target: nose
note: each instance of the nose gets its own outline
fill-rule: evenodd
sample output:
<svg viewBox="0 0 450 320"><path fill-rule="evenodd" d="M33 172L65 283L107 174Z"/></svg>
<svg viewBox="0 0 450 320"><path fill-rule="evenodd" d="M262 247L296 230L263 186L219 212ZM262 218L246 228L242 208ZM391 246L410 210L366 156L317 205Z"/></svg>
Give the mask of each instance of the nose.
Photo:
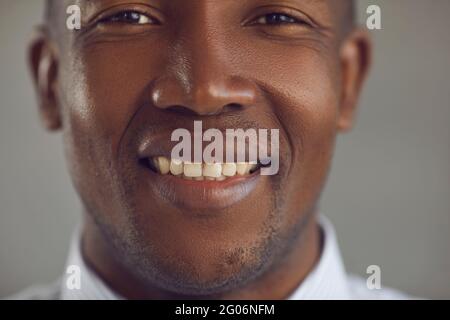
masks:
<svg viewBox="0 0 450 320"><path fill-rule="evenodd" d="M255 92L251 85L247 84L245 80L239 78L231 79L219 79L219 77L210 77L201 81L196 81L190 90L181 85L179 80L175 78L165 78L158 81L153 90L152 95L152 100L154 105L159 108L177 112L183 112L193 113L197 115L216 115L222 113L241 110L254 105L255 99Z"/></svg>
<svg viewBox="0 0 450 320"><path fill-rule="evenodd" d="M216 115L227 112L242 110L254 105L257 97L257 88L253 81L235 73L238 67L229 62L236 59L229 59L224 51L225 43L211 43L211 37L205 37L198 35L185 40L170 52L169 65L165 67L166 73L154 81L151 91L152 102L158 108L176 112L187 112L191 114L204 116L209 115Z"/></svg>

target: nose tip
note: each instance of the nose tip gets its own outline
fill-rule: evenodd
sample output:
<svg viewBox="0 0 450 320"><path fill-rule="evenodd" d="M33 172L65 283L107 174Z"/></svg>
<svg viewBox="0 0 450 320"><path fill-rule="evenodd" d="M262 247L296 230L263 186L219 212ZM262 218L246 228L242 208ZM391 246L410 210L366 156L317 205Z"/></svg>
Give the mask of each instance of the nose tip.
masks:
<svg viewBox="0 0 450 320"><path fill-rule="evenodd" d="M191 113L197 115L216 115L222 113L241 110L251 106L255 104L256 94L255 86L251 82L241 78L235 77L225 80L213 82L194 83L187 86L174 77L168 77L155 82L152 91L152 102L158 108L176 112L180 112Z"/></svg>

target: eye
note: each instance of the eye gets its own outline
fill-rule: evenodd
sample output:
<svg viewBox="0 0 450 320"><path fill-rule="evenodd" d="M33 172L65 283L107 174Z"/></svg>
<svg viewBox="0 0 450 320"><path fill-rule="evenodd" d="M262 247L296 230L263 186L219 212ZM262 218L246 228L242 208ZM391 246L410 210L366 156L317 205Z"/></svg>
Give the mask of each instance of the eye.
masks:
<svg viewBox="0 0 450 320"><path fill-rule="evenodd" d="M100 21L102 23L120 23L137 25L158 24L160 23L155 19L147 15L137 11L133 11L129 10L130 11L122 11L111 16L105 18Z"/></svg>
<svg viewBox="0 0 450 320"><path fill-rule="evenodd" d="M253 24L270 25L294 24L302 24L303 22L289 15L281 13L271 13L261 16L255 20Z"/></svg>

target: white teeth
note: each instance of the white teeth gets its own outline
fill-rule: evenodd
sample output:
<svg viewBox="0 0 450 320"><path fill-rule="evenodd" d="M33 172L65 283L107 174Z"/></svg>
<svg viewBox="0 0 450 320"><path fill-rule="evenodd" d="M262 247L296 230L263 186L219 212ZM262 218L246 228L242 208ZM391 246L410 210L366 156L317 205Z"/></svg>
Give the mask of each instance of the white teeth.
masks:
<svg viewBox="0 0 450 320"><path fill-rule="evenodd" d="M238 175L247 175L253 170L257 168L257 163L237 163L236 166L236 170Z"/></svg>
<svg viewBox="0 0 450 320"><path fill-rule="evenodd" d="M236 170L238 175L244 175L248 173L248 164L246 163L237 163L236 166Z"/></svg>
<svg viewBox="0 0 450 320"><path fill-rule="evenodd" d="M234 163L226 163L222 165L222 173L224 176L231 177L235 175L236 175L236 164Z"/></svg>
<svg viewBox="0 0 450 320"><path fill-rule="evenodd" d="M171 174L177 176L182 174L183 172L183 164L181 160L173 159L170 163L170 170Z"/></svg>
<svg viewBox="0 0 450 320"><path fill-rule="evenodd" d="M153 162L156 168L161 174L165 175L169 173L170 169L170 164L168 159L164 157L156 157Z"/></svg>
<svg viewBox="0 0 450 320"><path fill-rule="evenodd" d="M207 177L216 178L220 177L222 173L222 165L219 163L216 163L212 164L204 164L203 169L203 176Z"/></svg>
<svg viewBox="0 0 450 320"><path fill-rule="evenodd" d="M195 177L201 177L202 175L202 164L200 163L190 163L186 162L184 165L184 174L185 176L194 178Z"/></svg>
<svg viewBox="0 0 450 320"><path fill-rule="evenodd" d="M208 164L184 162L184 163L180 160L174 159L170 160L165 157L156 157L151 160L156 170L160 173L164 175L170 174L187 180L204 181L202 180L213 181L223 181L230 177L237 175L247 175L257 168L257 164L244 162L238 163L228 163L222 164L218 163Z"/></svg>

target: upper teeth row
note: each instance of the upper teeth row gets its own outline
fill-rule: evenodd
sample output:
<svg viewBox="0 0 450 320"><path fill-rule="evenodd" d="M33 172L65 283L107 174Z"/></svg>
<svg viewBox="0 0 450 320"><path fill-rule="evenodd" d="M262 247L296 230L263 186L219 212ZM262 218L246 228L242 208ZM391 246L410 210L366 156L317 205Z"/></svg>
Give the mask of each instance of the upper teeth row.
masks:
<svg viewBox="0 0 450 320"><path fill-rule="evenodd" d="M208 180L224 180L228 177L231 177L237 175L246 175L257 168L257 164L245 162L239 163L223 163L225 164L215 163L211 164L205 163L194 163L184 162L174 159L170 160L165 157L156 157L152 159L152 161L155 168L160 173L165 175L170 173L175 176L182 176L183 178L201 180L205 179Z"/></svg>

